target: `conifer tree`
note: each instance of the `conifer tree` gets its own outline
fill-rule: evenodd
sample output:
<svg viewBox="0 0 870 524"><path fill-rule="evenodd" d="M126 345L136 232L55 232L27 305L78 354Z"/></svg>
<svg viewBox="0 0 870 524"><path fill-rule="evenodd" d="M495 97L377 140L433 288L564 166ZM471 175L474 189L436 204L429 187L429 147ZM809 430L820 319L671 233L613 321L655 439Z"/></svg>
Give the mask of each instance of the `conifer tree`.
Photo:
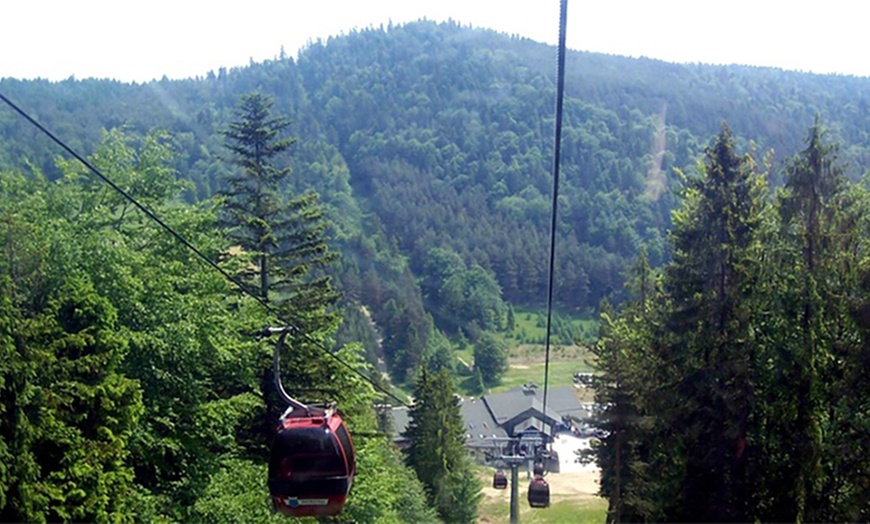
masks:
<svg viewBox="0 0 870 524"><path fill-rule="evenodd" d="M666 450L667 435L655 432L660 429L656 424L655 371L658 365L653 336L656 312L649 305L658 297L654 282L655 278L643 250L626 286L632 297L623 304L618 315L607 300L602 303L598 342L593 348L599 373L595 382L596 404L602 408L597 415L597 426L606 432L595 451L601 471L600 494L609 500L608 522L631 522L655 520L660 517L653 502L660 478L656 461Z"/></svg>
<svg viewBox="0 0 870 524"><path fill-rule="evenodd" d="M473 522L476 518L481 486L479 481L474 476L463 446L465 439L464 425L451 379L446 369L433 376L424 365L421 371L414 392L415 403L409 413L409 423L405 433L410 442L407 452L407 462L416 472L426 491L428 499L443 520L450 522Z"/></svg>
<svg viewBox="0 0 870 524"><path fill-rule="evenodd" d="M835 163L834 147L823 143L823 131L817 120L809 134L807 147L787 166L785 188L781 203L782 226L789 245L796 248L787 252L795 254L786 262L796 270L791 285L783 288L786 292L791 291L794 315L790 320L797 334L792 361L796 393L794 400L797 416L792 431L801 437L795 440L795 448L789 450L794 471L792 492L795 496L792 505L795 514L787 516L799 522L806 521L808 506L818 506L819 489L821 485L822 433L821 425L825 409L821 390L825 376L823 363L830 359L831 331L824 326L831 318L824 318L832 308L825 306L833 297L829 286L832 256L842 256L827 251L832 245L836 217L835 200L844 187L845 181L842 171Z"/></svg>
<svg viewBox="0 0 870 524"><path fill-rule="evenodd" d="M509 337L514 334L513 333L516 327L516 322L514 310L511 304L509 302L507 306L507 310L506 325L505 330Z"/></svg>
<svg viewBox="0 0 870 524"><path fill-rule="evenodd" d="M251 292L274 304L303 336L289 335L286 344L294 350L282 354L285 383L309 389L322 387L322 380L335 371L321 357L319 348L312 344L313 337L321 337L337 328L339 316L328 308L338 300L327 275L320 274L335 258L327 245L325 221L315 193L288 197L286 179L292 173L283 156L295 140L280 137L290 124L286 118L273 115L271 98L258 91L242 97L234 119L223 133L226 139L225 145L233 154L232 162L239 168L228 176L226 189L222 193L221 224L231 242L242 249L243 255L253 257L254 263L250 264L242 256L241 275ZM253 431L254 450L262 446L271 435L276 421L284 407L275 390L271 364L265 352L260 365L260 385L266 404Z"/></svg>
<svg viewBox="0 0 870 524"><path fill-rule="evenodd" d="M679 429L680 444L674 449L683 450L684 472L677 477L675 505L664 518L699 521L752 520L753 488L748 472L751 443L748 439L754 399L752 365L757 352L753 326L753 293L763 246L759 241L765 206L766 184L750 157L737 155L730 129L723 124L721 132L707 152L700 176L687 181L684 205L674 213L673 259L666 270L664 285L672 306L666 316L665 367L678 392L666 411L670 424Z"/></svg>
<svg viewBox="0 0 870 524"><path fill-rule="evenodd" d="M846 180L843 166L838 164L837 147L827 142L824 130L817 119L809 132L806 147L787 164L785 185L779 204L782 242L779 266L792 269L778 275L779 312L791 329L777 341L779 346L787 349L779 366L795 393L782 402L782 416L780 432L795 436L780 442L779 448L790 460L781 466L788 490L780 496L784 503L780 514L773 514L770 518L809 521L860 520L851 510L866 504L842 493L864 491L857 487L859 471L867 471L838 450L844 445L858 447L862 431L853 424L866 413L866 406L852 401L866 386L866 381L854 374L864 364L854 357L861 352L847 297L854 296L860 287L860 275L857 271L867 247L861 225L865 215L855 198L857 192Z"/></svg>
<svg viewBox="0 0 870 524"><path fill-rule="evenodd" d="M254 257L256 270L246 276L252 289L262 298L279 304L301 322L306 315L315 326L323 327L325 310L338 299L327 276L316 274L334 260L335 255L329 250L326 239L326 224L316 193L309 193L292 197L287 197L285 181L292 171L281 158L296 140L280 136L291 123L286 118L273 115L271 98L258 91L242 97L234 119L223 133L226 139L226 146L234 155L231 161L240 168L226 179L227 187L222 191L223 201L222 224L230 240ZM326 317L326 325L331 325L333 318Z"/></svg>

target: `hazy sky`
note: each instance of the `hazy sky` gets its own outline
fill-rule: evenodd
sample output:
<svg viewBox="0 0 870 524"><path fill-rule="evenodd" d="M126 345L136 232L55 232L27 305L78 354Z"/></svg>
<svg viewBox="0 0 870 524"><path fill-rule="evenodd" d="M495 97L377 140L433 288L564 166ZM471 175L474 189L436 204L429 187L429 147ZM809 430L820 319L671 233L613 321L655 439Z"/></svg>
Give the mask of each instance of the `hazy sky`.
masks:
<svg viewBox="0 0 870 524"><path fill-rule="evenodd" d="M360 28L402 23L423 18L440 21L450 18L463 23L519 35L553 44L557 42L559 0L304 0L195 1L191 0L0 0L0 77L61 79L94 77L143 82L155 79L201 76L222 66L229 68L276 57L282 48L293 57L305 43ZM867 30L870 3L857 0L827 0L823 2L768 0L569 0L567 42L571 49L656 58L670 61L771 66L803 71L870 76Z"/></svg>

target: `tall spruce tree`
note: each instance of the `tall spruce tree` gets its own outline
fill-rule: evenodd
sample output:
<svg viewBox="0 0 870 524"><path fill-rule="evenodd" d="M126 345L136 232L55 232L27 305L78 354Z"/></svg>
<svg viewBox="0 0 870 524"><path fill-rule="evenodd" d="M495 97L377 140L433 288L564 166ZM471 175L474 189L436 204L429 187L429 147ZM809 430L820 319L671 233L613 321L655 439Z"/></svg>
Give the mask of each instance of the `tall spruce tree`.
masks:
<svg viewBox="0 0 870 524"><path fill-rule="evenodd" d="M832 356L830 352L833 332L826 324L836 320L836 307L831 307L836 291L829 286L837 280L830 278L836 271L834 259L844 256L829 249L833 246L839 212L835 207L846 183L841 167L837 166L834 146L824 144L824 132L818 120L810 130L807 147L788 164L785 185L780 203L781 223L786 244L784 263L795 269L789 285L781 287L795 335L791 343L793 357L782 364L790 371L796 394L792 397L796 416L789 432L796 436L787 452L791 459L793 472L791 485L793 515L782 515L798 522L806 521L809 507L820 509L820 491L823 479L822 460L822 426L826 408L822 389L828 374L825 369Z"/></svg>
<svg viewBox="0 0 870 524"><path fill-rule="evenodd" d="M259 91L242 97L236 112L236 118L223 133L226 147L234 154L232 162L240 168L227 177L227 188L221 192L223 203L221 222L229 239L255 259L255 270L246 269L249 286L263 299L275 302L296 320L321 328L332 323L335 318L325 317L326 309L338 299L327 276L318 273L336 258L327 245L326 234L327 225L316 193L311 192L293 197L286 196L286 179L292 172L281 157L296 140L281 137L291 121L272 113L273 100Z"/></svg>
<svg viewBox="0 0 870 524"><path fill-rule="evenodd" d="M854 467L849 472L849 483L854 486L870 486L870 466L865 458L870 454L870 425L867 421L870 410L870 379L865 371L870 367L870 276L869 261L865 259L861 273L861 280L858 288L859 294L852 308L853 318L859 328L860 349L854 353L853 361L855 365L851 374L853 394L850 400L853 405L857 404L856 416L849 419L851 427L847 438L850 438L852 452L847 455ZM853 500L848 501L853 508L848 514L855 521L870 521L870 493L866 490L854 489L851 493ZM864 192L864 205L870 204L867 199L870 195Z"/></svg>
<svg viewBox="0 0 870 524"><path fill-rule="evenodd" d="M477 509L481 494L481 483L475 478L463 446L465 441L465 431L458 400L455 395L452 380L445 368L434 376L423 366L414 390L415 403L409 413L409 424L405 433L410 442L407 452L407 462L416 472L426 491L430 504L434 506L442 519L447 522L475 522L477 515Z"/></svg>
<svg viewBox="0 0 870 524"><path fill-rule="evenodd" d="M646 287L642 263L632 284L637 298L624 303L618 316L603 306L600 338L596 350L601 377L596 394L603 409L602 425L610 431L596 451L602 471L602 494L610 498L609 520L772 521L860 521L870 514L870 468L863 458L870 450L868 359L866 355L870 280L867 276L870 191L848 182L837 164L836 147L828 145L818 121L810 130L807 147L786 165L786 181L778 200L778 214L767 212L765 179L756 173L751 158L738 156L726 127L708 151L700 176L686 181L683 205L674 214L673 261L665 268L663 294Z"/></svg>
<svg viewBox="0 0 870 524"><path fill-rule="evenodd" d="M596 403L602 411L597 415L597 425L606 432L594 452L601 470L600 494L609 501L607 522L636 522L656 520L659 516L653 503L659 484L656 460L666 453L668 437L665 433L657 433L655 402L655 372L658 363L653 339L654 313L650 305L657 297L654 275L643 250L626 285L632 298L623 303L618 315L608 301L602 302L598 341L592 350L596 357L595 365L599 372L595 384Z"/></svg>
<svg viewBox="0 0 870 524"><path fill-rule="evenodd" d="M754 484L749 477L749 458L752 453L749 436L754 398L752 366L757 352L753 326L753 293L762 251L759 234L763 221L767 189L764 177L759 175L751 158L737 155L730 129L724 123L721 132L707 152L700 178L688 179L683 206L674 213L673 260L666 269L664 284L671 306L666 316L667 340L665 344L666 375L676 380L676 394L665 412L670 424L677 429L679 442L674 445L675 452L680 451L675 463L683 462L673 487L677 496L664 518L697 521L752 521Z"/></svg>
<svg viewBox="0 0 870 524"><path fill-rule="evenodd" d="M817 119L809 132L806 148L789 162L780 202L782 242L781 266L792 270L782 274L778 283L780 314L791 327L790 336L779 339L779 345L787 349L779 366L788 379L794 394L788 397L781 410L792 417L783 418L781 433L795 436L780 443L781 452L791 459L782 475L789 489L784 499L782 514L770 517L799 521L861 520L861 510L866 511L868 500L864 494L867 469L854 453L842 450L858 450L867 442L865 425L859 422L867 412L866 402L859 400L867 390L861 346L852 315L851 298L859 294L861 276L858 269L866 258L866 202L862 208L859 189L847 182L843 166L838 164L837 145L831 144Z"/></svg>

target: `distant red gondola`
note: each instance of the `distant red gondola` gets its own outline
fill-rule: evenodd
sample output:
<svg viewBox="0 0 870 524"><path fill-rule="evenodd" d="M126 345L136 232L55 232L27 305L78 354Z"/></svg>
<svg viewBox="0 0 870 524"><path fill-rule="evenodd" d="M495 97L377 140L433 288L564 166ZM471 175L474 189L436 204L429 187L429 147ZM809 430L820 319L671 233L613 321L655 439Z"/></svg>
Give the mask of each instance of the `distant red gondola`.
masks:
<svg viewBox="0 0 870 524"><path fill-rule="evenodd" d="M529 485L528 494L528 501L531 508L545 508L550 506L549 486L546 480L540 476L536 476Z"/></svg>
<svg viewBox="0 0 870 524"><path fill-rule="evenodd" d="M503 470L498 470L493 474L492 487L495 489L506 489L508 485L507 476Z"/></svg>

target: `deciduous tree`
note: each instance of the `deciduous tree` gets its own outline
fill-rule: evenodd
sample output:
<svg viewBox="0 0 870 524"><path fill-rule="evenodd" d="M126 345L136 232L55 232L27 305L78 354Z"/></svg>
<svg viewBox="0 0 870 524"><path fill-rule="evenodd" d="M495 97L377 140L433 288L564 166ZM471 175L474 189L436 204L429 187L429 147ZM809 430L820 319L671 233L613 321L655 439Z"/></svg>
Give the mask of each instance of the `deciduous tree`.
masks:
<svg viewBox="0 0 870 524"><path fill-rule="evenodd" d="M488 386L497 385L505 371L508 369L508 361L507 346L503 339L488 332L484 332L474 344L473 353L475 370L480 372L483 382Z"/></svg>

